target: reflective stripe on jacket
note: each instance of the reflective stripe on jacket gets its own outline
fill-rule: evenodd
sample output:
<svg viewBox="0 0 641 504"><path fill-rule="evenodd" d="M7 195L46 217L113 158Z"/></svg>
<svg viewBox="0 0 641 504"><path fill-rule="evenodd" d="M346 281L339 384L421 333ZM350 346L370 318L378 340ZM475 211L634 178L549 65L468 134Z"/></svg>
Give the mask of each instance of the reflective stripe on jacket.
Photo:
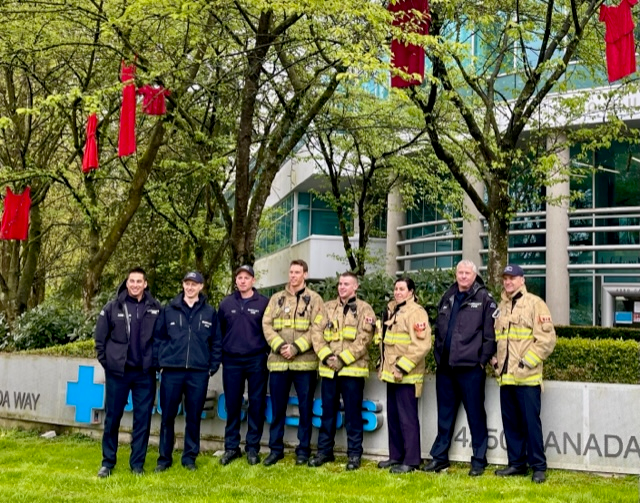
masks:
<svg viewBox="0 0 641 504"><path fill-rule="evenodd" d="M306 287L296 293L292 293L287 289L280 291L272 296L263 316L262 322L264 335L271 349L267 363L269 371L284 371L288 370L303 371L316 370L318 366L318 360L316 354L312 349L312 334L322 335L322 331L324 316L324 306L322 298L315 292ZM286 360L279 352L284 344L292 344L297 348L298 353L293 360Z"/></svg>
<svg viewBox="0 0 641 504"><path fill-rule="evenodd" d="M542 383L543 362L552 352L556 343L556 336L549 309L543 300L534 294L528 293L526 287L522 286L511 297L503 290L498 315L495 324L497 347L497 371L499 385L516 385L535 386Z"/></svg>
<svg viewBox="0 0 641 504"><path fill-rule="evenodd" d="M369 375L368 360L369 362L368 348L373 338L376 322L375 313L369 304L355 297L344 304L339 298L325 303L326 321L322 336L314 332L313 339L314 349L319 358L319 373L321 377L333 378L336 372L325 364L326 360L333 355L337 356L342 362L343 366L338 372L338 376L365 377Z"/></svg>
<svg viewBox="0 0 641 504"><path fill-rule="evenodd" d="M384 334L381 347L382 362L379 371L379 378L383 381L392 383L415 384L423 384L425 369L425 358L431 347L431 331L427 313L413 298L397 305L396 300L388 304L387 318L384 322ZM400 370L403 376L401 383L394 380L394 369Z"/></svg>

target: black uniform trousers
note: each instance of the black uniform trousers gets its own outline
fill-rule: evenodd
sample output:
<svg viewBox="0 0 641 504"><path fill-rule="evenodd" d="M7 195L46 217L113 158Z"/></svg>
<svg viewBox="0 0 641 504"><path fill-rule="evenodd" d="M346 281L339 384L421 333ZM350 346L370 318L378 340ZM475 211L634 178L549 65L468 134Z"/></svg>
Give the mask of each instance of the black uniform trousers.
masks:
<svg viewBox="0 0 641 504"><path fill-rule="evenodd" d="M225 450L237 450L241 439L240 432L242 407L245 388L247 382L248 400L249 404L247 409L248 425L246 437L245 451L259 453L264 424L268 374L266 353L252 356L223 356L223 367L222 374L227 416L225 431Z"/></svg>
<svg viewBox="0 0 641 504"><path fill-rule="evenodd" d="M416 389L414 384L400 384L387 382L387 415L389 450L390 459L411 466L419 466L421 462L420 429L418 414L418 400L415 395Z"/></svg>
<svg viewBox="0 0 641 504"><path fill-rule="evenodd" d="M507 448L509 466L524 469L528 464L535 471L545 471L547 467L543 441L542 426L540 418L541 404L541 386L526 386L502 385L500 389L501 412Z"/></svg>
<svg viewBox="0 0 641 504"><path fill-rule="evenodd" d="M181 401L184 399L185 426L184 445L181 461L183 465L193 465L200 449L200 434L201 418L206 398L209 376L209 371L201 370L170 368L164 368L161 375L160 394L161 422L158 465L167 467L172 465L172 456L175 439L175 421Z"/></svg>
<svg viewBox="0 0 641 504"><path fill-rule="evenodd" d="M317 371L271 371L269 377L269 387L273 416L270 428L269 448L272 453L281 454L285 451L283 443L287 406L291 387L293 383L298 399L299 420L298 429L298 437L299 443L295 451L297 456L309 457L311 453L312 414L314 395L317 378Z"/></svg>
<svg viewBox="0 0 641 504"><path fill-rule="evenodd" d="M116 375L109 371L105 370L106 387L104 433L102 438L103 466L111 469L116 465L118 444L118 436L121 420L131 391L133 408L133 420L130 464L131 468L143 468L146 456L150 431L152 410L155 396L156 386L155 373L132 369L126 369L123 376Z"/></svg>
<svg viewBox="0 0 641 504"><path fill-rule="evenodd" d="M471 465L475 468L483 468L487 466L488 433L485 406L485 387L486 375L484 369L478 365L471 367L458 367L442 366L437 368L436 377L436 386L438 421L437 436L429 453L435 461L448 462L448 453L454 433L455 425L459 408L462 401L465 410L472 440L472 452Z"/></svg>
<svg viewBox="0 0 641 504"><path fill-rule="evenodd" d="M347 436L347 457L361 457L363 452L362 444L363 440L363 427L362 410L363 394L365 379L361 377L336 376L332 378L323 377L321 381L322 413L318 441L318 454L333 455L337 425L337 418L340 408L340 399L342 395L345 415L345 424Z"/></svg>

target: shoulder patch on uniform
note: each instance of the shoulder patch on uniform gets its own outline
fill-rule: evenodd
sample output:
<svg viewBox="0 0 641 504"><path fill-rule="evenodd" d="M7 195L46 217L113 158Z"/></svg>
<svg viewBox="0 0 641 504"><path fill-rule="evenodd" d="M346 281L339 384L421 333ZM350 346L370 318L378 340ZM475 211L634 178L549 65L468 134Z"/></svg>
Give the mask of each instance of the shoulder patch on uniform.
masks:
<svg viewBox="0 0 641 504"><path fill-rule="evenodd" d="M551 316L545 315L540 315L539 318L540 323L551 323Z"/></svg>
<svg viewBox="0 0 641 504"><path fill-rule="evenodd" d="M492 314L492 318L494 319L498 319L500 316L500 308L499 310L498 306Z"/></svg>
<svg viewBox="0 0 641 504"><path fill-rule="evenodd" d="M101 310L99 315L102 316L106 315L105 314L105 311L103 310Z"/></svg>
<svg viewBox="0 0 641 504"><path fill-rule="evenodd" d="M496 309L497 307L496 303L495 302L491 302L489 306L491 310L492 309Z"/></svg>
<svg viewBox="0 0 641 504"><path fill-rule="evenodd" d="M373 317L365 317L365 323L371 324L374 325L376 321L377 320Z"/></svg>
<svg viewBox="0 0 641 504"><path fill-rule="evenodd" d="M427 324L424 322L414 323L414 329L415 331L420 333L424 331L425 331Z"/></svg>

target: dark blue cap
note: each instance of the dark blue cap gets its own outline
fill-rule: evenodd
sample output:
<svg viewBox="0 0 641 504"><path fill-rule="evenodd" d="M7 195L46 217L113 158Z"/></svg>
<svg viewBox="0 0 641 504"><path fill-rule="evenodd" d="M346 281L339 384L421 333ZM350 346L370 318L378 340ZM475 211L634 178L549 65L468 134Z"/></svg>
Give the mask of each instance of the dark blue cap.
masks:
<svg viewBox="0 0 641 504"><path fill-rule="evenodd" d="M191 271L186 274L183 279L183 282L188 281L192 281L200 284L204 284L204 279L202 275L202 274L196 271Z"/></svg>
<svg viewBox="0 0 641 504"><path fill-rule="evenodd" d="M514 264L508 264L503 271L503 275L516 276L524 276L524 272L520 265Z"/></svg>
<svg viewBox="0 0 641 504"><path fill-rule="evenodd" d="M253 277L255 277L254 269L249 265L242 265L236 269L234 277L235 277L241 272L246 272L252 276Z"/></svg>

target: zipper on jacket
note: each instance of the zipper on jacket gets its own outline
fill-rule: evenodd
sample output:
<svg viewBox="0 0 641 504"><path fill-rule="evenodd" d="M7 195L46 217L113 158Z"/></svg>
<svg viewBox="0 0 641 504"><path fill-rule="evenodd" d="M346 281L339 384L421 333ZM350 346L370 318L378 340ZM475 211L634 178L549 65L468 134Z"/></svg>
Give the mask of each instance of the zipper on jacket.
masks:
<svg viewBox="0 0 641 504"><path fill-rule="evenodd" d="M188 320L188 344L186 358L185 368L188 368L189 356L190 351L191 331L191 325ZM182 315L181 313L181 317L182 319Z"/></svg>
<svg viewBox="0 0 641 504"><path fill-rule="evenodd" d="M125 315L126 321L126 328L127 340L129 343L131 330L130 327L130 320L129 313L128 311L126 301L123 306L124 308Z"/></svg>

